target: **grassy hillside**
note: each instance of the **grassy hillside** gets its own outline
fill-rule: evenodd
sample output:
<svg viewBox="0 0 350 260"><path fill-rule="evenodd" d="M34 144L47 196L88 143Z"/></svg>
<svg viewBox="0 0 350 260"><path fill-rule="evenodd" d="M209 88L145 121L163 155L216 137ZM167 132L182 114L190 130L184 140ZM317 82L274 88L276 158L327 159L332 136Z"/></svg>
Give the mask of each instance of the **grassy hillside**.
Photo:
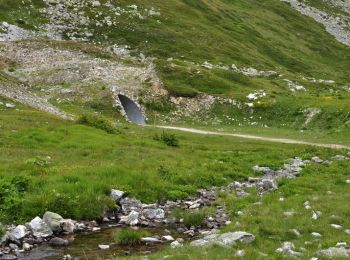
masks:
<svg viewBox="0 0 350 260"><path fill-rule="evenodd" d="M286 3L277 0L257 1L225 1L221 0L211 1L202 0L160 1L111 1L101 0L101 6L76 6L77 10L67 9L72 15L82 11L84 17L93 21L85 25L75 24L75 29L64 30L64 37L73 32L83 36L86 31L92 34L91 41L103 46L120 45L129 45L132 55L139 56L140 53L156 58L157 70L167 89L175 96L195 96L200 92L238 99L244 102L250 102L245 96L258 90L264 90L268 96L255 106L255 118L264 117L260 125L265 125L301 129L305 118L302 111L311 107L321 108L322 113L316 117L314 125L308 128L316 129L321 128L324 132L331 128L346 133L342 128L348 128L350 104L350 94L345 90L350 78L350 48L338 42L319 24L310 18L300 14ZM39 0L25 0L25 6L18 0L10 1L0 0L0 19L26 28L37 29L48 22L48 18L40 11L47 5ZM206 61L214 65L229 66L234 63L238 68L251 67L264 71L275 70L280 76L260 77L250 77L236 71L217 68L209 69L200 66ZM246 118L251 117L251 109L238 111L233 107L219 107L212 112L219 116L224 112L225 116L241 114ZM304 86L307 91L291 92L285 79L293 81ZM335 84L312 82L304 78L334 80ZM308 1L322 10L326 4L322 1ZM329 12L340 12L338 8L328 6ZM155 10L157 15L147 16L149 10ZM222 124L236 125L232 122L222 119ZM109 2L120 11L116 12L107 4ZM107 18L114 23L109 26L105 23ZM74 23L67 17L67 24ZM130 5L137 5L137 10L133 9ZM140 18L137 14L145 16Z"/></svg>

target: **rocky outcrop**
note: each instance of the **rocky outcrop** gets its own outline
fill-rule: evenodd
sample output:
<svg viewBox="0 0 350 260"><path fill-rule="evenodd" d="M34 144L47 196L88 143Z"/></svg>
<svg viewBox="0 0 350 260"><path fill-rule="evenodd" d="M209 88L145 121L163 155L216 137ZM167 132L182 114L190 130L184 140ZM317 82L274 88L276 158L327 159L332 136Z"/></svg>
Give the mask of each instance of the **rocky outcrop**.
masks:
<svg viewBox="0 0 350 260"><path fill-rule="evenodd" d="M282 1L290 3L292 7L304 15L308 16L312 18L316 21L320 23L325 27L326 31L332 35L340 42L350 47L350 18L339 14L337 16L333 16L325 12L313 7L307 5L297 0L280 0ZM339 4L341 2L337 1Z"/></svg>

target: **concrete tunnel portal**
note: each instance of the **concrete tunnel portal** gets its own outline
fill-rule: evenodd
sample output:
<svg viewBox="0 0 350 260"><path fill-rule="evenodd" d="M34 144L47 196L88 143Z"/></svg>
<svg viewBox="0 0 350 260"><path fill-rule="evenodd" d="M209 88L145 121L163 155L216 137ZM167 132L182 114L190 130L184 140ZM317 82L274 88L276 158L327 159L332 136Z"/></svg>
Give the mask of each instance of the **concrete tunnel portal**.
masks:
<svg viewBox="0 0 350 260"><path fill-rule="evenodd" d="M141 110L138 106L133 100L126 96L121 94L118 94L118 97L124 110L126 115L129 120L130 121L136 124L140 125L144 125L146 124L144 116Z"/></svg>

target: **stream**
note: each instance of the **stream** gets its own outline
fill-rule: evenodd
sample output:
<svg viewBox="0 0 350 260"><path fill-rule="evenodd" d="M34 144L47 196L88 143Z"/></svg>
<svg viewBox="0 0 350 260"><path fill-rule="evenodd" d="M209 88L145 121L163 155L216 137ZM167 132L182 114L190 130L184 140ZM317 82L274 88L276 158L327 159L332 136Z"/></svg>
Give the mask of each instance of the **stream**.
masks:
<svg viewBox="0 0 350 260"><path fill-rule="evenodd" d="M113 228L106 228L96 232L90 233L84 233L66 236L64 238L70 241L70 244L66 247L55 247L45 244L40 245L29 252L20 254L18 259L33 260L42 259L47 260L62 259L63 256L68 255L72 256L73 258L84 259L111 259L119 256L134 255L146 255L157 251L169 245L169 243L145 244L129 246L119 245L115 242L114 236L117 232L122 230L124 228L117 227ZM142 228L152 236L157 235L161 236L164 235L164 228ZM99 249L98 245L110 245L110 249L103 250ZM179 237L179 233L175 231L171 231L171 235L174 235L175 238Z"/></svg>

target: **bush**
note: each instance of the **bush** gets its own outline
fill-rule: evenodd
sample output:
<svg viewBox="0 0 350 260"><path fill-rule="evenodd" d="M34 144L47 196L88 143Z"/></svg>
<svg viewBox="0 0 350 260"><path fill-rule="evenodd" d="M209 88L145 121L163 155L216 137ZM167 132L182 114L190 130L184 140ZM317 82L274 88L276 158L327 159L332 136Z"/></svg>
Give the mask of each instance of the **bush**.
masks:
<svg viewBox="0 0 350 260"><path fill-rule="evenodd" d="M163 131L163 133L159 136L160 135L156 135L154 136L154 140L163 142L165 144L168 146L174 147L178 147L179 145L179 140L176 136L176 135Z"/></svg>
<svg viewBox="0 0 350 260"><path fill-rule="evenodd" d="M115 239L118 244L123 245L127 245L131 246L141 244L141 238L148 236L149 236L149 233L145 231L141 230L125 229L122 230L114 234L115 238Z"/></svg>
<svg viewBox="0 0 350 260"><path fill-rule="evenodd" d="M18 216L18 212L20 212L22 207L22 197L23 195L21 193L14 184L8 181L2 180L0 180L0 221L3 221L8 223L14 221L15 221ZM22 189L21 186L20 189Z"/></svg>
<svg viewBox="0 0 350 260"><path fill-rule="evenodd" d="M108 133L111 134L113 134L117 132L115 127L107 120L98 116L92 115L84 115L80 117L77 122L80 124L81 124L93 127L99 129L103 130Z"/></svg>

